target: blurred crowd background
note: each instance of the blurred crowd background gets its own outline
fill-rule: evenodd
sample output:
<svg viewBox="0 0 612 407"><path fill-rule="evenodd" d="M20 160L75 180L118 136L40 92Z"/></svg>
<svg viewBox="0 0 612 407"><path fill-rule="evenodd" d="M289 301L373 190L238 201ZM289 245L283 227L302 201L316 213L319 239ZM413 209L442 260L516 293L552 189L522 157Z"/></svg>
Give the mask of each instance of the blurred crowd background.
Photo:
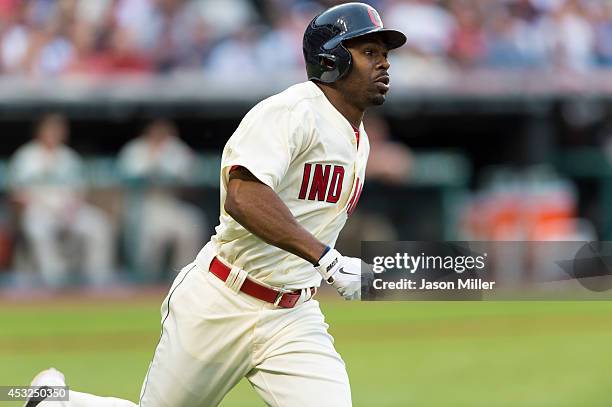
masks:
<svg viewBox="0 0 612 407"><path fill-rule="evenodd" d="M49 76L93 73L104 75L127 72L157 74L188 70L227 75L238 74L274 74L280 65L286 69L301 68L303 64L300 48L303 29L314 14L335 1L283 0L0 0L0 73ZM413 69L437 69L486 67L497 69L545 68L552 69L586 70L609 67L612 63L612 5L606 0L380 0L371 2L385 17L386 25L399 28L408 35L408 44L397 57Z"/></svg>
<svg viewBox="0 0 612 407"><path fill-rule="evenodd" d="M169 280L180 267L190 261L215 229L219 209L218 171L222 147L248 109L263 98L305 79L301 45L304 28L315 14L338 1L265 0L0 0L0 237L0 295L34 287L64 288L84 283L96 287ZM386 104L367 114L366 127L372 146L366 185L357 209L337 245L345 254L359 256L361 240L612 240L612 2L602 0L382 0L368 2L378 9L386 25L406 32L409 44L391 55L392 90ZM534 275L528 266L539 262L526 253L512 257L509 280L521 281Z"/></svg>

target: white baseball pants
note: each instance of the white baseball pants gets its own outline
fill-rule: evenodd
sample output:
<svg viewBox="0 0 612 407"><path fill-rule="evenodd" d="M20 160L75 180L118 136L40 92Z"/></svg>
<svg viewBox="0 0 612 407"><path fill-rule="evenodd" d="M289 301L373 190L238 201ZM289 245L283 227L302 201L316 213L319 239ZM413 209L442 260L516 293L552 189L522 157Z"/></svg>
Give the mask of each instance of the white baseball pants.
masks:
<svg viewBox="0 0 612 407"><path fill-rule="evenodd" d="M193 263L183 269L176 278L162 306L162 333L142 388L139 405L143 407L205 407L218 405L224 396L245 376L267 405L283 407L343 407L352 405L349 381L343 360L336 351L317 301L307 299L307 290L303 290L303 298L291 309L278 308L240 292L236 293L208 271L208 264ZM71 391L71 401L61 404L66 407L117 406L136 406L132 402L111 398L105 398ZM52 402L40 404L44 407L58 406Z"/></svg>

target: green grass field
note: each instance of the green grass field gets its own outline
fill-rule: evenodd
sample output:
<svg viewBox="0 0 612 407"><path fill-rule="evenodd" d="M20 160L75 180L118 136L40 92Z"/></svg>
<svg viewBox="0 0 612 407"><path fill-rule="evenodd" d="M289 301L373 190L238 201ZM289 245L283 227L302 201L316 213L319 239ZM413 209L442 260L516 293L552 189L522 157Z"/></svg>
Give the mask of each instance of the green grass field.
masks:
<svg viewBox="0 0 612 407"><path fill-rule="evenodd" d="M352 303L338 302L324 298L321 302L338 349L347 363L355 406L608 406L612 405L612 302L496 302L438 303L434 302ZM159 335L159 298L127 303L123 301L26 305L0 305L0 385L26 385L38 370L51 365L62 369L72 389L135 400ZM223 401L222 406L263 406L247 382L243 382ZM0 406L20 405L0 401Z"/></svg>

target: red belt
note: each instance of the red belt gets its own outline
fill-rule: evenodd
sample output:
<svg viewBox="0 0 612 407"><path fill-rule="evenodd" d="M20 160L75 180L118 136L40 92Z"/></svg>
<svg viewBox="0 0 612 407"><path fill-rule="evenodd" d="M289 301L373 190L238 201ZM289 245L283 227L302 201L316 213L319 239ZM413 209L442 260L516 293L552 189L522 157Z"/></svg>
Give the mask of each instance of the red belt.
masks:
<svg viewBox="0 0 612 407"><path fill-rule="evenodd" d="M295 306L301 295L301 290L286 292L267 287L247 278L246 278L241 286L240 291L245 293L253 297L276 305L283 308L292 308ZM214 257L210 265L210 272L225 282L231 272L231 268L222 263L217 257ZM316 292L316 287L310 287L311 298Z"/></svg>

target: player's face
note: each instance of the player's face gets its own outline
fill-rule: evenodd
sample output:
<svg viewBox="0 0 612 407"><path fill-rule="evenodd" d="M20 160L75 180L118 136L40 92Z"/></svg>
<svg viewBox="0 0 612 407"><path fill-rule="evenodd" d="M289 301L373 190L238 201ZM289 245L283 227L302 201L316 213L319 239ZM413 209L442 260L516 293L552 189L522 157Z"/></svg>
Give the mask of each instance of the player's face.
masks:
<svg viewBox="0 0 612 407"><path fill-rule="evenodd" d="M56 117L45 120L45 122L40 125L37 136L40 142L47 148L53 149L66 142L68 133L67 126L64 120Z"/></svg>
<svg viewBox="0 0 612 407"><path fill-rule="evenodd" d="M347 41L345 44L351 53L352 57L352 67L348 74L339 83L345 93L362 108L383 104L388 91L390 78L388 72L390 65L388 58L388 49L384 42L376 34Z"/></svg>

